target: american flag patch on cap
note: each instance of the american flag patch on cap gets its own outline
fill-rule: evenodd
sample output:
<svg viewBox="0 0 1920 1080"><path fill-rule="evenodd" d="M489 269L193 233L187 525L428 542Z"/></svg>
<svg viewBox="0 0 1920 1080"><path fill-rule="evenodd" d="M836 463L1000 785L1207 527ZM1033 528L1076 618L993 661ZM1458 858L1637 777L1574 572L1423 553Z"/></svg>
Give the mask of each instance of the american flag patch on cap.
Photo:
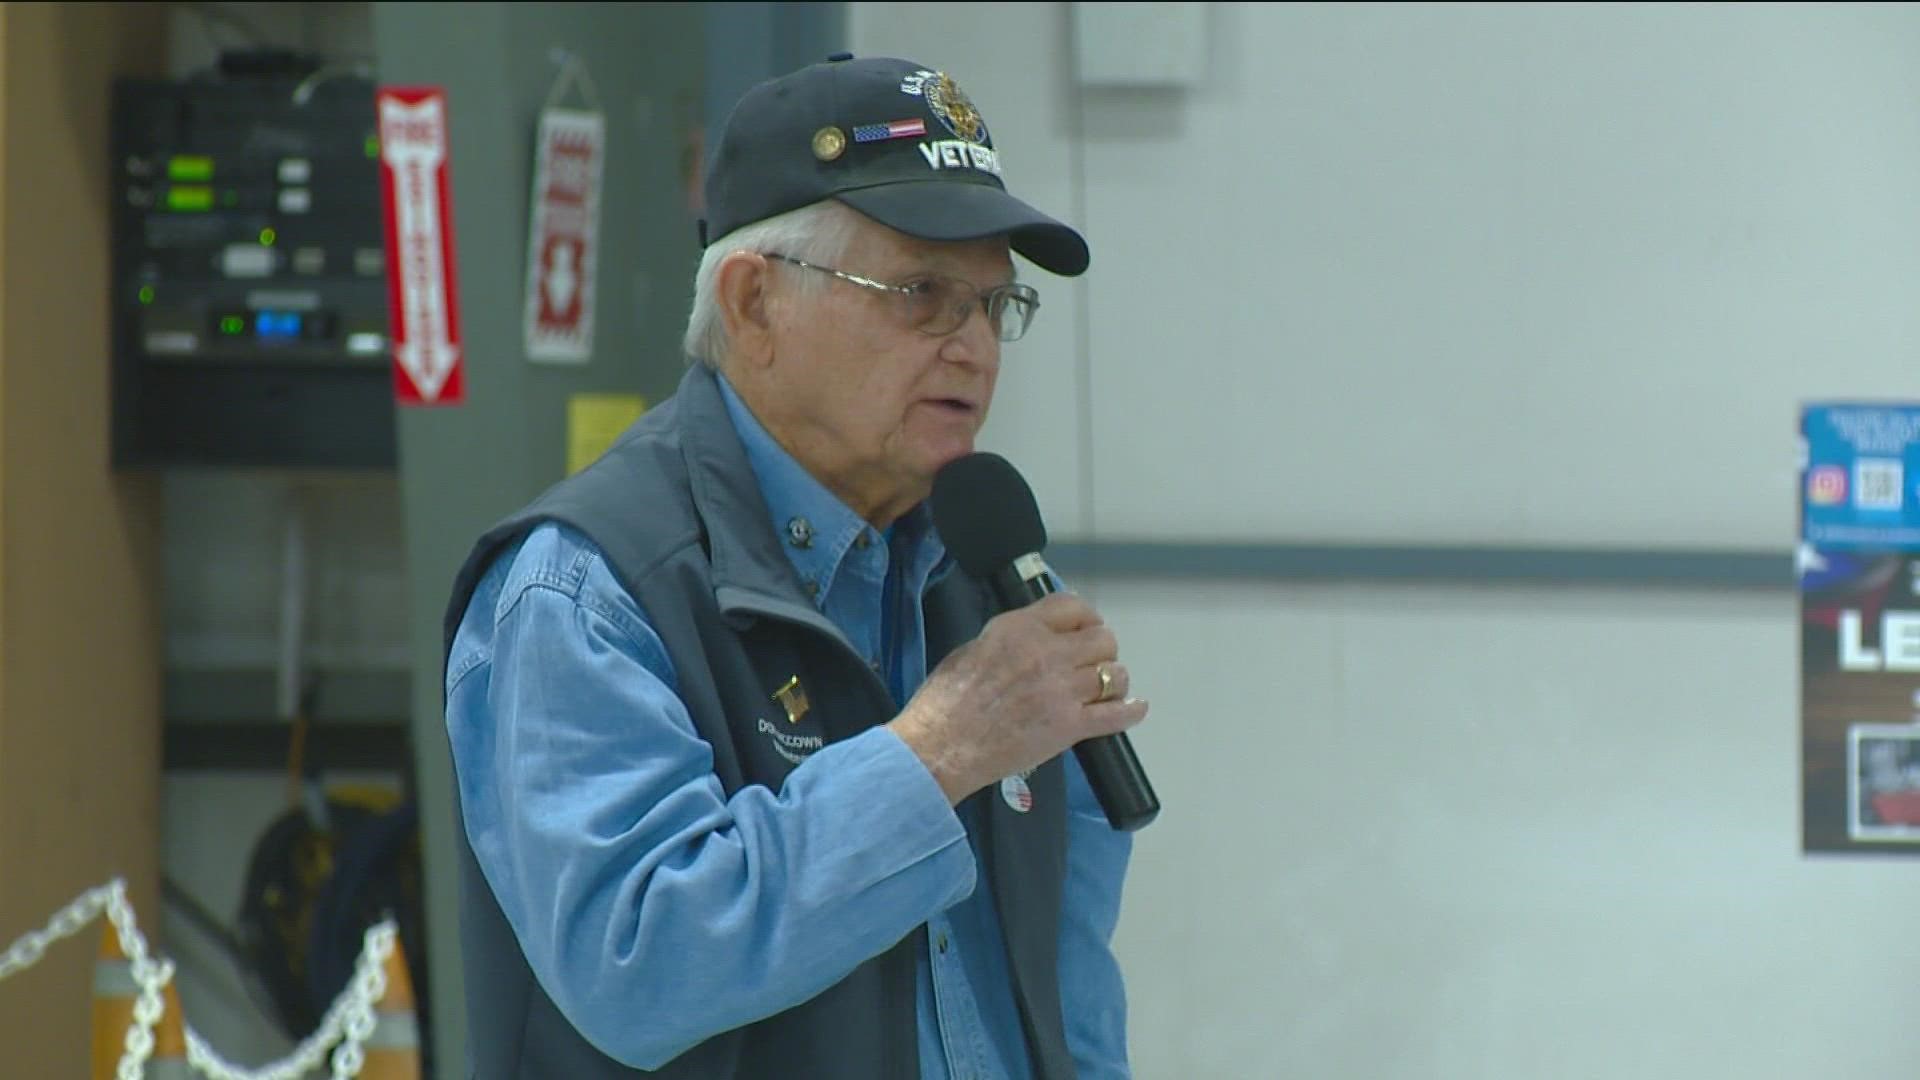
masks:
<svg viewBox="0 0 1920 1080"><path fill-rule="evenodd" d="M923 136L926 132L924 121L918 118L898 120L889 122L855 126L852 130L855 143L865 143L898 138Z"/></svg>

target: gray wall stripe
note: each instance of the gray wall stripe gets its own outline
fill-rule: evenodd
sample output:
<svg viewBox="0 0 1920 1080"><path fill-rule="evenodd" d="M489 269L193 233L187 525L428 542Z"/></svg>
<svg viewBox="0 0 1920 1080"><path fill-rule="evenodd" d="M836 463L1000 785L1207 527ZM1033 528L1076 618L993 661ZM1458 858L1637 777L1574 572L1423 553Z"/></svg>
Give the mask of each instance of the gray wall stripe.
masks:
<svg viewBox="0 0 1920 1080"><path fill-rule="evenodd" d="M1047 560L1065 577L1158 578L1233 580L1327 580L1500 583L1504 584L1623 585L1724 589L1791 589L1797 584L1791 554L1735 550L1667 551L1575 548L1324 545L1275 543L1063 542L1047 547Z"/></svg>

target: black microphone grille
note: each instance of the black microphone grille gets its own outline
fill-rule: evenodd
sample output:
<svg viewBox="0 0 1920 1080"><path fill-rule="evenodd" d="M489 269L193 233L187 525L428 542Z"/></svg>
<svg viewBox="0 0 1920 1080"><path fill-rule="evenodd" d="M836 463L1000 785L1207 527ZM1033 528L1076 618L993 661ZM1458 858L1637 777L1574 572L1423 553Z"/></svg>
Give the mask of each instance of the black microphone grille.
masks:
<svg viewBox="0 0 1920 1080"><path fill-rule="evenodd" d="M1023 555L1043 551L1048 538L1032 490L1014 466L995 453L979 451L950 462L935 475L931 506L935 526L948 550L967 572L979 578L989 577Z"/></svg>

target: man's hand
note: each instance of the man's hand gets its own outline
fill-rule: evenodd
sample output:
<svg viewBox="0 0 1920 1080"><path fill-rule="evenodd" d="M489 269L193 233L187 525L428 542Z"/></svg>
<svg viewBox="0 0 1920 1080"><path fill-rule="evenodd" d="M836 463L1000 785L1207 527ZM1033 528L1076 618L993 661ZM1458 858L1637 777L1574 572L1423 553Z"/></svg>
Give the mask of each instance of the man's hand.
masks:
<svg viewBox="0 0 1920 1080"><path fill-rule="evenodd" d="M1149 704L1128 697L1129 676L1117 659L1117 640L1098 614L1084 599L1058 592L992 619L975 640L955 650L931 673L900 715L888 725L923 761L954 805L985 785L1044 762L1085 739L1125 731L1145 718Z"/></svg>

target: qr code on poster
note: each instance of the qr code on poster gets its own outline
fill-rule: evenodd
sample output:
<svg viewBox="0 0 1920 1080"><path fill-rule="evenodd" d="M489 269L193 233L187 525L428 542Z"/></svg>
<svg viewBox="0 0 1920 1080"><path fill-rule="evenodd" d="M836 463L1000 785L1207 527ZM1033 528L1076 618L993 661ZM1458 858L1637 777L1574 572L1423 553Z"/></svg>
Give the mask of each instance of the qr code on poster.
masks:
<svg viewBox="0 0 1920 1080"><path fill-rule="evenodd" d="M1855 507L1866 510L1901 510L1903 502L1903 461L1899 459L1863 458L1856 461L1855 474Z"/></svg>

